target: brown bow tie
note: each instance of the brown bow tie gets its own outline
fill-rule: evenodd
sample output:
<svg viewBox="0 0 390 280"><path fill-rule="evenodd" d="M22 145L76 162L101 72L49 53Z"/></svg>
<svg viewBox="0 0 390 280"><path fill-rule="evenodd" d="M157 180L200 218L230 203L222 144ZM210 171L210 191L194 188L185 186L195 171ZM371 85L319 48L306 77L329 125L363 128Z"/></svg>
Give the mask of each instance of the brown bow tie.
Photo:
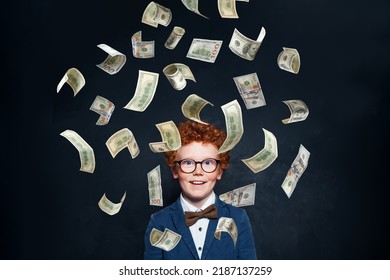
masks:
<svg viewBox="0 0 390 280"><path fill-rule="evenodd" d="M187 227L189 227L196 223L198 219L206 217L206 218L213 219L217 218L217 209L214 204L212 204L203 210L195 212L187 211L185 211L185 222Z"/></svg>

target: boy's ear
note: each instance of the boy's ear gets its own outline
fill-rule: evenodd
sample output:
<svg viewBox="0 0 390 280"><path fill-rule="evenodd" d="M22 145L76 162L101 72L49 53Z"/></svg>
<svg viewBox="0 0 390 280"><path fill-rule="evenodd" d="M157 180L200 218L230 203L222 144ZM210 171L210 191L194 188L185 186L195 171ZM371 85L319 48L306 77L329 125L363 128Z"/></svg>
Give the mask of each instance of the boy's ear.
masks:
<svg viewBox="0 0 390 280"><path fill-rule="evenodd" d="M176 168L175 167L171 167L172 174L174 179L177 179L178 177L178 172Z"/></svg>
<svg viewBox="0 0 390 280"><path fill-rule="evenodd" d="M218 172L217 176L217 180L220 180L222 177L223 171L221 168Z"/></svg>

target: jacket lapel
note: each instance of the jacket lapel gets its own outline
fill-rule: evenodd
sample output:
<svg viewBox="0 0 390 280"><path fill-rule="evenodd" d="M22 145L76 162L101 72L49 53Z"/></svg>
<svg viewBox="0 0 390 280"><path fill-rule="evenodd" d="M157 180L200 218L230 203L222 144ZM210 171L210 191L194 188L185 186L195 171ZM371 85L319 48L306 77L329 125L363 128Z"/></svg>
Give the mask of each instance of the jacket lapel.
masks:
<svg viewBox="0 0 390 280"><path fill-rule="evenodd" d="M204 245L204 249L202 253L202 259L206 259L207 254L211 246L211 245L215 239L214 235L217 225L218 221L220 217L226 216L226 210L225 205L227 205L223 202L217 197L215 201L215 205L217 209L217 218L215 219L209 219L209 223L208 227L205 241Z"/></svg>
<svg viewBox="0 0 390 280"><path fill-rule="evenodd" d="M178 198L174 204L171 205L171 209L170 213L173 224L176 226L177 232L182 233L182 239L195 259L199 259L199 257L194 244L191 233L189 229L185 224L185 219L182 206L181 207L180 197Z"/></svg>

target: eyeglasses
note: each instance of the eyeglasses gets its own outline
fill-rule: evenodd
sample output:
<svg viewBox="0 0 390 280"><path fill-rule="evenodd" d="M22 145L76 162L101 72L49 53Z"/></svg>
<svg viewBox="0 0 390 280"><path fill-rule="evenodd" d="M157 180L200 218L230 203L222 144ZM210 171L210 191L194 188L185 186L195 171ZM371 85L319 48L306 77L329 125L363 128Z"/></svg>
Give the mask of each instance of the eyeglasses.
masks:
<svg viewBox="0 0 390 280"><path fill-rule="evenodd" d="M197 166L197 164L200 164L203 171L207 173L211 173L215 171L220 161L220 160L215 159L211 158L207 158L202 161L195 161L192 159L184 159L174 162L179 164L181 170L185 173L190 173L194 172Z"/></svg>

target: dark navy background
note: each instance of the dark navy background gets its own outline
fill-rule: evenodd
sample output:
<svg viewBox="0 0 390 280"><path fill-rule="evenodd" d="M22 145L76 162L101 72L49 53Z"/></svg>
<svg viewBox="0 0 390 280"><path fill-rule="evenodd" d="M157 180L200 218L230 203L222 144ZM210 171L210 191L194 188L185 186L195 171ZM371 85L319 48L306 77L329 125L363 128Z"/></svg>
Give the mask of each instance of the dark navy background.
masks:
<svg viewBox="0 0 390 280"><path fill-rule="evenodd" d="M240 103L243 112L244 134L240 142L231 152L231 165L215 188L217 195L253 182L257 184L255 205L245 207L252 222L258 256L262 259L390 259L388 187L389 129L389 33L388 4L384 1L263 1L237 2L238 19L224 19L220 17L216 0L199 0L199 11L211 19L206 19L189 11L179 0L160 0L156 2L172 10L173 18L169 26L154 28L141 22L142 13L150 1L71 1L62 2L38 0L6 3L1 10L2 41L1 46L3 65L1 89L3 101L2 142L3 166L2 170L0 259L143 259L143 235L150 215L162 208L149 205L146 174L157 165L161 166L164 207L173 202L179 194L179 187L166 166L162 155L152 153L147 144L161 139L155 124L170 120L177 122L185 120L181 112L181 105L189 94L195 93L214 104L205 106L200 117L225 128L224 116L220 106L235 99ZM139 70L158 72L160 76L156 93L150 106L143 113L122 109L134 95ZM247 110L234 84L233 77L257 72L267 103L265 107ZM264 145L263 127L277 136L279 156L269 168L256 174L240 161L257 153ZM228 47L234 29L255 40L263 26L268 31L254 61L246 61L233 54ZM289 200L280 186L288 169L298 152L300 143L311 152L310 163ZM67 129L75 130L94 148L97 168L93 174L81 172L78 152L60 133ZM125 127L134 133L141 150L140 155L133 160L127 150L120 152L113 160L104 142L115 132ZM193 38L224 40L215 64L185 58ZM174 62L188 64L198 82L189 81L182 91L175 91L161 71L165 66ZM110 76L96 66L108 55L96 46L102 42L127 55L127 62L119 73ZM279 69L275 60L284 46L298 49L302 62L300 72L296 75ZM88 109L97 95L105 96L117 106L107 126L95 126L99 115ZM140 30L145 41L155 40L155 59L134 59L131 50L131 35ZM285 125L280 121L291 114L282 100L303 99L311 111L306 121ZM67 70L72 67L79 69L86 79L86 84L76 97L66 83L58 94L55 88ZM127 196L120 212L112 217L100 210L97 204L104 192L112 202L118 202L126 190ZM166 49L164 43L175 25L185 28L186 33L174 51Z"/></svg>

